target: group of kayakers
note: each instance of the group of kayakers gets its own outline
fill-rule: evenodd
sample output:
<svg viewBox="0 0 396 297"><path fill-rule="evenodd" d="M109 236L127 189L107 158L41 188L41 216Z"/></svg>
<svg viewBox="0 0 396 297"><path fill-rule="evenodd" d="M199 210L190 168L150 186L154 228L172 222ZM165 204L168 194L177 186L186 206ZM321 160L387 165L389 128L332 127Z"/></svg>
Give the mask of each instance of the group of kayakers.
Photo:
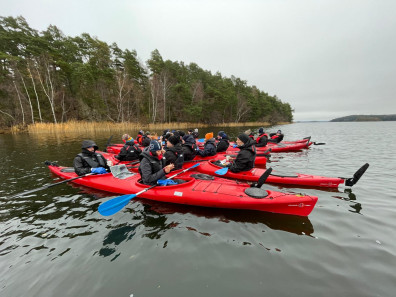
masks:
<svg viewBox="0 0 396 297"><path fill-rule="evenodd" d="M223 131L219 131L215 138L213 132L205 134L203 149L197 143L198 133L198 129L191 129L186 132L178 130L164 130L161 136L140 130L135 140L129 134L125 134L121 137L124 144L120 152L116 157L119 161L129 161L140 160L139 171L143 183L149 185L154 185L168 173L173 170L181 169L184 162L193 160L197 155L203 157L214 156L219 152L227 151L230 145L228 135ZM239 134L236 140L236 146L240 150L235 158L227 158L226 162L219 163L218 165L229 168L230 171L235 172L247 171L253 168L256 156L256 147L266 146L268 142L273 142L278 143L283 139L283 135L279 129L276 133L266 134L263 127L258 129L259 134L256 140L249 130ZM89 173L100 174L109 172L110 168L105 158L99 153L95 151L99 148L93 140L84 140L82 144L82 152L75 157L73 164L76 173L81 176Z"/></svg>

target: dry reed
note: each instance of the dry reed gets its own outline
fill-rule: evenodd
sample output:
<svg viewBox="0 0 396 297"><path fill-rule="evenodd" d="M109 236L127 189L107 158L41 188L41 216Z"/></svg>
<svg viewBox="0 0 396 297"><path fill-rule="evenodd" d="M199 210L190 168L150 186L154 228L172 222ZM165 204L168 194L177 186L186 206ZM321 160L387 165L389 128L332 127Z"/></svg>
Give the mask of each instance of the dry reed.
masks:
<svg viewBox="0 0 396 297"><path fill-rule="evenodd" d="M214 127L226 127L261 126L268 126L271 124L267 122L255 122L233 123L223 123L213 124L176 122L168 123L145 124L134 122L123 122L121 123L105 122L69 121L68 122L55 124L53 123L37 123L28 125L24 130L21 126L15 126L11 127L11 133L15 133L26 132L34 134L43 133L75 133L98 132L125 131L145 129L143 130L162 130L171 128L176 129L202 128L211 126ZM278 124L284 124L283 122Z"/></svg>

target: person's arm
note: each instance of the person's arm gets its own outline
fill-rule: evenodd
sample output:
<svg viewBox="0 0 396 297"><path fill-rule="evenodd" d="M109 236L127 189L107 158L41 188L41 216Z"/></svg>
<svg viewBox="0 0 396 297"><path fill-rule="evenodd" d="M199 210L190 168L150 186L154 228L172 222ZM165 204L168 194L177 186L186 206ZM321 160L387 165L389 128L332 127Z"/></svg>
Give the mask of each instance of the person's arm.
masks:
<svg viewBox="0 0 396 297"><path fill-rule="evenodd" d="M91 168L89 167L84 167L83 165L83 161L81 157L80 156L76 156L73 162L73 166L76 174L80 176L87 174L91 172Z"/></svg>

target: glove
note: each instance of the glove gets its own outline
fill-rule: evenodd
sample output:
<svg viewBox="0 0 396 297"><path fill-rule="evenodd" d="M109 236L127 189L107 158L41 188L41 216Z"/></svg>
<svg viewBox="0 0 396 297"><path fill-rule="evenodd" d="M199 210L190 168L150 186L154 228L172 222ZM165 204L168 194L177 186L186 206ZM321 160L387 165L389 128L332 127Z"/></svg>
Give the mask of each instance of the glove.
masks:
<svg viewBox="0 0 396 297"><path fill-rule="evenodd" d="M173 185L178 184L174 181L169 179L161 180L161 179L157 181L157 184L161 186Z"/></svg>
<svg viewBox="0 0 396 297"><path fill-rule="evenodd" d="M239 145L236 144L233 144L232 147L235 148Z"/></svg>
<svg viewBox="0 0 396 297"><path fill-rule="evenodd" d="M106 169L102 167L98 167L97 168L93 168L92 167L91 172L97 174L102 174L107 173Z"/></svg>

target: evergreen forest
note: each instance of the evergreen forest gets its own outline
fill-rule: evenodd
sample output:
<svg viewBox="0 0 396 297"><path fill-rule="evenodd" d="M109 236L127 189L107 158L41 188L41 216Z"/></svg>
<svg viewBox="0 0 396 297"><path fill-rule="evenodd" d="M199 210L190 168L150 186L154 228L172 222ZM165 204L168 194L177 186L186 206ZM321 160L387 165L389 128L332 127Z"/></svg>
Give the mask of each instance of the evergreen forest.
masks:
<svg viewBox="0 0 396 297"><path fill-rule="evenodd" d="M149 60L142 63L135 50L119 48L116 43L108 44L86 33L74 37L66 36L55 26L51 25L44 31L40 32L30 27L23 17L0 17L0 126L5 127L38 123L60 123L72 120L153 123L180 122L202 122L210 124L262 121L274 124L280 122L291 122L293 118L293 110L290 104L282 102L276 95L272 96L241 79L233 76L225 77L218 72L213 74L194 63L187 64L177 61L164 60L158 50L153 50Z"/></svg>

